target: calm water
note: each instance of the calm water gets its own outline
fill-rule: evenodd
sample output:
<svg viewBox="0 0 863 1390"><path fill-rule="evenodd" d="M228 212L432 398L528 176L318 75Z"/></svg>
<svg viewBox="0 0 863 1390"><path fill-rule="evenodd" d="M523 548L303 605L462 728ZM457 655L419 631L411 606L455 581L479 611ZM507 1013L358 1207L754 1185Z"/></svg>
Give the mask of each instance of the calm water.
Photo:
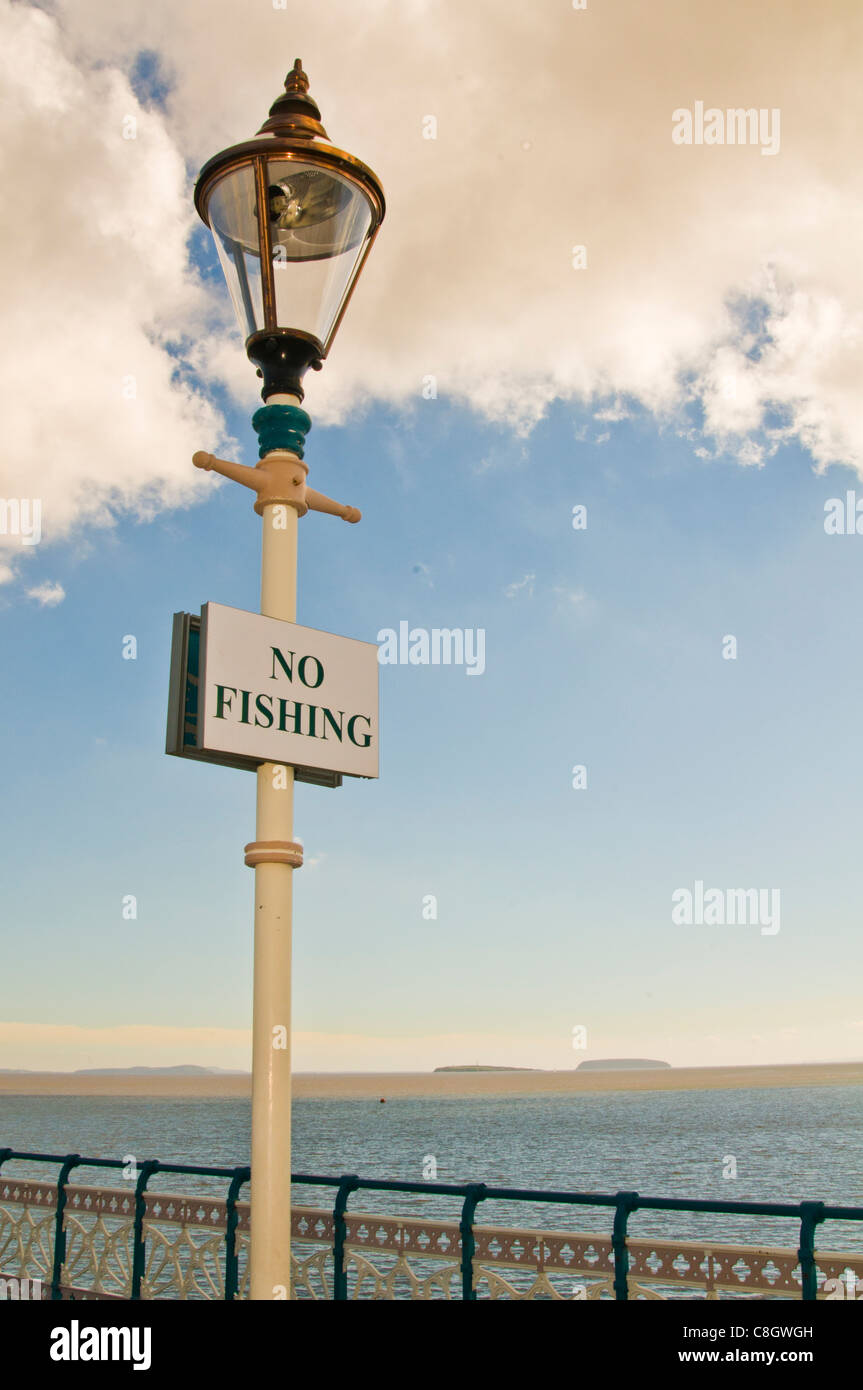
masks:
<svg viewBox="0 0 863 1390"><path fill-rule="evenodd" d="M800 1088L787 1089L526 1097L440 1098L301 1100L294 1103L293 1171L421 1181L435 1160L438 1180L607 1193L633 1188L645 1195L715 1199L793 1201L812 1199L863 1207L863 1087ZM159 1158L163 1161L231 1166L249 1161L250 1107L248 1101L4 1096L0 1098L0 1146L50 1153L78 1152L89 1156ZM631 1235L707 1237L796 1246L797 1222L778 1219L639 1213L630 1220ZM479 1209L483 1222L610 1232L609 1211L487 1202ZM457 1198L365 1193L351 1199L351 1207L410 1215L457 1217ZM863 1252L863 1222L823 1226L818 1245ZM224 1190L223 1182L161 1177L150 1182L154 1190ZM310 1205L331 1205L330 1193L297 1187L293 1200ZM729 1154L736 1158L737 1179L722 1178ZM78 1181L106 1181L93 1170L81 1171ZM23 1164L3 1170L25 1174ZM32 1176L57 1172L42 1166Z"/></svg>

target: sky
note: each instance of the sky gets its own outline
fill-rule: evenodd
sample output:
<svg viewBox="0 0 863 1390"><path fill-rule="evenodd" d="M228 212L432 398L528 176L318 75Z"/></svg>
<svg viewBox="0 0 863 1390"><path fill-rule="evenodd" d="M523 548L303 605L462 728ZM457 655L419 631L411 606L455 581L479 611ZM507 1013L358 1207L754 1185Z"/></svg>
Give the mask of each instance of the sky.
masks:
<svg viewBox="0 0 863 1390"><path fill-rule="evenodd" d="M212 1L143 0L0 4L3 283L0 613L3 791L0 801L0 1067L41 1069L190 1063L244 1069L250 1064L252 877L241 852L254 833L253 776L164 754L172 614L212 601L257 610L261 527L246 493L190 465L197 448L253 464L258 389L192 189L205 159L256 131L299 55L331 139L377 170L388 214L324 369L307 383L309 484L363 511L358 527L313 512L301 520L298 622L370 642L397 625L484 632L486 666L381 665L381 779L297 789L295 823L307 860L294 877L293 1057L296 1070L422 1070L461 1062L565 1069L599 1057L657 1057L682 1066L861 1059L860 817L861 533L835 534L834 514L863 503L863 301L859 59L863 14L855 3L654 3L375 2ZM754 889L762 916L729 923L728 903ZM757 113L732 144L734 108Z"/></svg>

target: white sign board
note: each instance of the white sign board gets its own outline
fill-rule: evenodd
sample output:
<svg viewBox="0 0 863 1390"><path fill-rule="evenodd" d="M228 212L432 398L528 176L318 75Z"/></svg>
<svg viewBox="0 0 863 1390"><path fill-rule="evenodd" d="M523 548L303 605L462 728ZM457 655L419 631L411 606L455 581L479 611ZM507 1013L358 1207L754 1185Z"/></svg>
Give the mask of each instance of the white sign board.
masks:
<svg viewBox="0 0 863 1390"><path fill-rule="evenodd" d="M378 777L378 646L209 602L202 608L198 749L270 762L320 769L367 778Z"/></svg>

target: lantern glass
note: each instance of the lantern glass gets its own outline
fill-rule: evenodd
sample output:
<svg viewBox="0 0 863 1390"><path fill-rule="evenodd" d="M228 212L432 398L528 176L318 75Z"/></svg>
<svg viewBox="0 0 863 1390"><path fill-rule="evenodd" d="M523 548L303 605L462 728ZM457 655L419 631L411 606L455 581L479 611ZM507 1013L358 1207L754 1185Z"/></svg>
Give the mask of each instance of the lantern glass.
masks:
<svg viewBox="0 0 863 1390"><path fill-rule="evenodd" d="M234 171L215 185L210 196L208 208L210 224L224 275L230 292L237 318L246 339L264 325L261 267L255 206L255 178L253 166L248 165Z"/></svg>
<svg viewBox="0 0 863 1390"><path fill-rule="evenodd" d="M357 184L333 171L297 161L271 160L268 164L268 197L278 326L299 328L318 339L326 351L342 306L358 270L374 216L370 202Z"/></svg>
<svg viewBox="0 0 863 1390"><path fill-rule="evenodd" d="M231 170L214 184L208 200L208 218L239 322L246 338L263 329L297 330L318 340L326 351L367 245L374 219L373 204L359 184L333 169L296 158L267 160L264 171L267 194L267 219L271 266L266 268L272 279L276 325L265 323L261 276L261 247L254 164L247 164Z"/></svg>

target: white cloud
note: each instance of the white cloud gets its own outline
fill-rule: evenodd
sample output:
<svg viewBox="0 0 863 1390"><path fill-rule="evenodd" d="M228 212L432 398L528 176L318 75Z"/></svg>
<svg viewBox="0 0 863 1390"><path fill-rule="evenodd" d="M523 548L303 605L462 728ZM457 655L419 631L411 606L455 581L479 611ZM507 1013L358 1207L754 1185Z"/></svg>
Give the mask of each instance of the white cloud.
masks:
<svg viewBox="0 0 863 1390"><path fill-rule="evenodd" d="M630 413L623 405L618 402L613 405L595 410L594 413L594 418L599 421L616 422L629 418Z"/></svg>
<svg viewBox="0 0 863 1390"><path fill-rule="evenodd" d="M554 586L552 591L556 598L556 615L564 622L576 622L579 626L595 621L599 611L598 603L582 587Z"/></svg>
<svg viewBox="0 0 863 1390"><path fill-rule="evenodd" d="M861 107L858 63L861 17L840 0L770 10L777 22L755 20L749 0L709 8L633 0L577 12L565 5L526 7L513 0L365 0L360 20L354 0L275 8L209 0L204 24L173 0L55 0L61 28L45 12L0 0L5 178L16 194L7 207L3 376L8 398L0 495L30 495L37 479L52 540L78 525L190 503L208 483L188 467L192 450L219 446L219 413L173 373L172 345L253 408L258 390L219 286L203 290L188 269L187 239L194 222L188 177L212 152L254 133L299 49L331 137L378 169L388 192L388 217L325 371L309 382L308 407L320 423L345 417L376 397L400 405L418 403L423 375L435 374L440 396L460 399L516 432L529 428L557 396L592 405L606 421L639 407L679 426L684 406L702 410L704 435L691 443L760 464L788 440L805 444L819 470L839 460L863 470L863 421L857 401L863 370L863 276L859 248L863 203L856 178ZM765 160L757 148L675 146L670 113L695 101L782 109L782 151ZM143 49L157 50L173 84L165 113L138 105L123 74ZM588 269L572 269L574 244L587 246ZM126 115L138 120L137 140L121 139ZM437 140L422 139L423 117L437 119ZM136 401L122 399L126 377L136 378Z"/></svg>
<svg viewBox="0 0 863 1390"><path fill-rule="evenodd" d="M514 598L521 590L526 590L528 596L532 598L534 590L534 584L536 577L535 573L524 574L522 579L512 583L505 588L504 593L507 598Z"/></svg>
<svg viewBox="0 0 863 1390"><path fill-rule="evenodd" d="M159 116L141 109L122 74L113 69L79 70L61 53L55 20L41 11L0 0L0 74L5 94L0 120L5 200L2 285L4 334L0 367L4 381L3 456L0 465L0 496L41 498L43 529L55 541L85 522L103 527L124 513L147 519L163 507L187 504L205 490L189 459L196 447L214 448L222 434L217 413L202 395L175 379L183 332L200 333L207 303L187 265L186 240L192 221L185 199L186 176L182 158ZM17 570L21 555L19 541L4 536L0 580ZM124 119L131 114L137 122L137 139L123 140Z"/></svg>
<svg viewBox="0 0 863 1390"><path fill-rule="evenodd" d="M66 595L64 588L59 582L48 581L27 590L28 597L32 598L45 607L53 607L58 605L65 599Z"/></svg>
<svg viewBox="0 0 863 1390"><path fill-rule="evenodd" d="M562 603L568 606L575 607L582 605L588 601L588 596L582 588L572 589L556 586L553 591L560 599Z"/></svg>

